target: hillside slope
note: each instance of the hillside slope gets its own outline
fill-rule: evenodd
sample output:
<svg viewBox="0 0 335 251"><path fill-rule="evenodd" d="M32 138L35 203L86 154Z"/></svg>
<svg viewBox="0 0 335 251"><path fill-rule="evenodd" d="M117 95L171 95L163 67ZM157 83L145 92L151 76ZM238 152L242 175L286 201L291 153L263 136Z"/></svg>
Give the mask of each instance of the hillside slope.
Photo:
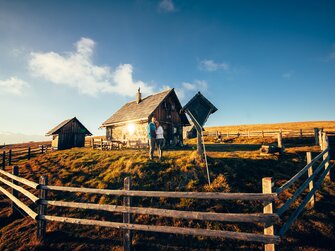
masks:
<svg viewBox="0 0 335 251"><path fill-rule="evenodd" d="M283 156L259 156L259 144L230 145L216 144L208 145L209 167L211 172L212 186L207 185L205 166L200 163L191 147L182 150L165 152L163 161L149 161L145 150L104 151L88 149L74 149L49 153L20 164L20 175L37 182L40 175L49 175L49 184L56 185L77 186L118 189L123 187L123 177L132 176L132 190L188 191L260 192L262 177L273 177L277 187L290 178L305 165L305 151L311 151L315 154L320 150L316 146L298 146L292 141L286 142L287 150ZM48 223L46 243L39 243L35 237L36 224L26 217L9 218L9 201L0 194L0 250L44 250L118 250L121 246L121 232L113 229L54 223ZM315 208L304 212L286 238L278 247L279 250L296 249L319 249L330 250L335 240L334 230L335 224L334 206L335 184L326 182L318 194ZM184 250L188 248L194 250L207 250L212 249L229 250L239 248L263 249L261 244L198 237L136 232L133 243L137 250ZM134 205L160 207L175 209L223 212L261 212L261 205L250 202L225 202L183 199L179 200L143 198L134 200ZM121 204L121 197L59 193L49 193L50 198L81 202L91 202L107 204ZM57 210L50 206L48 213L73 217L122 221L122 215L62 208ZM185 226L194 227L199 226L200 222L138 215L133 222L156 225L165 224L173 226ZM207 222L205 227L238 231L261 232L261 225L231 224L224 224L216 222ZM285 196L291 195L291 189Z"/></svg>

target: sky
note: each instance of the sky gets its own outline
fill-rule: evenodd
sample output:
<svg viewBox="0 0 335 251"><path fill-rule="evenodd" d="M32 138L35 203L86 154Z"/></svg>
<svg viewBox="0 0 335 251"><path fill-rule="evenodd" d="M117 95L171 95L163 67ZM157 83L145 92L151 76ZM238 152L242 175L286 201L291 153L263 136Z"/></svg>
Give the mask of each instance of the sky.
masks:
<svg viewBox="0 0 335 251"><path fill-rule="evenodd" d="M200 90L219 110L208 119L207 126L250 124L303 121L335 120L334 113L335 97L335 1L263 1L259 0L211 1L143 0L97 1L51 0L35 1L0 0L0 105L1 109L0 130L0 143L13 140L20 142L27 138L36 139L64 120L75 116L95 135L104 135L104 130L99 129L100 125L125 103L135 99L136 90L140 87L144 96L173 87L183 105Z"/></svg>

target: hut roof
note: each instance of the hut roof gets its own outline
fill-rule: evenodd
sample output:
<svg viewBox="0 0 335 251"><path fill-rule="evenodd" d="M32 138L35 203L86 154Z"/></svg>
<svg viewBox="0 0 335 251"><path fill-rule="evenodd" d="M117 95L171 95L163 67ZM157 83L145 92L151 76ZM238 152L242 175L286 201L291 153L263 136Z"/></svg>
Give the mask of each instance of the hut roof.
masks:
<svg viewBox="0 0 335 251"><path fill-rule="evenodd" d="M48 132L47 131L46 136L50 136L56 134L58 134L60 129L69 123L73 121L75 121L84 129L85 135L92 135L84 125L83 127L83 124L75 117L70 119L65 120L55 127Z"/></svg>
<svg viewBox="0 0 335 251"><path fill-rule="evenodd" d="M102 124L102 128L103 127L117 123L120 123L130 121L139 120L143 119L144 120L149 118L149 117L155 110L165 99L167 97L171 94L175 95L174 88L158 93L154 94L146 97L142 99L140 103L137 103L136 100L127 103L123 106L108 119ZM185 114L180 114L182 120L184 124L189 124L188 120ZM181 105L176 95L177 105L181 110Z"/></svg>

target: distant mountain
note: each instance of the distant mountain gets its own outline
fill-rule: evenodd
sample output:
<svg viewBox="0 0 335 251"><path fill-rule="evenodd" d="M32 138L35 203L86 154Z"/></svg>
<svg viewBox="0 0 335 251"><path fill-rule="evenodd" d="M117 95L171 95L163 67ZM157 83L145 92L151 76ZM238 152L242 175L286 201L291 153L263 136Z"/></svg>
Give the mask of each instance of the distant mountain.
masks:
<svg viewBox="0 0 335 251"><path fill-rule="evenodd" d="M50 140L50 137L48 137L41 135L29 135L20 133L4 132L0 132L0 145L9 144L20 143L24 143L34 141L45 141Z"/></svg>

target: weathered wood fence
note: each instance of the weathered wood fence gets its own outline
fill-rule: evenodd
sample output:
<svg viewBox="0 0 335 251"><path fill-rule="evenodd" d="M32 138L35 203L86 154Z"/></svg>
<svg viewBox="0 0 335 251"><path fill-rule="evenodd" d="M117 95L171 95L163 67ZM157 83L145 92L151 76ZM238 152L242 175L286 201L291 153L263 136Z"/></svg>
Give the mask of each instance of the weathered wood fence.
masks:
<svg viewBox="0 0 335 251"><path fill-rule="evenodd" d="M2 151L2 154L0 151L0 155L2 160L2 168L4 169L6 165L10 166L18 161L28 159L28 160L32 157L34 157L40 154L46 153L50 148L50 145L40 145L36 147L31 147L12 149Z"/></svg>
<svg viewBox="0 0 335 251"><path fill-rule="evenodd" d="M15 214L14 204L28 214L32 219L37 221L38 226L37 237L42 241L46 234L46 225L48 221L116 228L123 230L124 242L124 249L130 251L132 231L141 231L201 236L265 243L265 250L274 250L275 246L287 232L307 205L313 206L315 202L315 194L329 173L333 173L334 169L329 160L329 148L327 144L327 136L322 144L325 149L312 160L311 153L307 153L307 165L303 168L289 180L273 192L272 178L262 178L262 185L263 189L262 193L232 193L210 192L176 192L131 190L131 178L125 178L123 190L100 189L77 187L53 186L48 184L47 176L41 176L38 183L19 177L17 167L13 167L12 174L2 170L0 180L1 184L0 191L12 201L12 209ZM263 204L263 213L222 213L175 210L132 206L132 197L153 197L201 199L210 200L236 200L259 201ZM244 223L263 223L265 233L238 232L200 228L165 226L157 226L132 223L131 214L153 215L163 217L208 221ZM47 208L49 206L105 211L123 214L123 222L117 222L57 216L49 215ZM79 193L123 196L123 205L96 204L92 203L73 202L53 200L48 195L48 191L59 191L73 193ZM274 202L286 189L293 189L293 184L297 185L297 181L302 178L307 173L307 178L299 187L295 186L292 196L278 208L274 208ZM18 191L24 195L37 205L38 213L34 212L30 207L18 199ZM294 207L298 198L304 195L308 188L307 193L298 207ZM285 213L291 213L285 223L279 220ZM23 186L39 191L39 197L27 190ZM12 188L12 193L5 189L3 185ZM274 231L274 225L279 225L279 231Z"/></svg>
<svg viewBox="0 0 335 251"><path fill-rule="evenodd" d="M86 225L91 225L105 227L117 228L124 231L124 244L125 250L131 250L131 231L144 231L188 235L203 236L257 242L268 244L273 243L279 243L280 238L272 233L264 230L264 234L260 233L234 232L230 231L183 227L165 226L159 226L136 224L131 222L130 214L143 214L164 217L210 221L245 223L264 223L264 228L266 229L279 221L278 215L273 213L268 208L276 198L276 194L268 191L271 186L271 179L263 179L263 187L266 187L262 193L230 193L208 192L175 192L153 191L143 191L131 190L130 178L125 178L124 190L95 189L91 188L55 186L48 185L47 177L41 176L39 184L17 176L17 166L12 168L14 175L0 169L1 175L13 181L0 177L0 182L12 189L12 193L8 191L2 186L0 186L0 191L38 223L37 237L42 240L46 233L46 222L50 221ZM201 199L210 200L237 200L260 201L260 203L265 203L264 213L220 213L210 212L188 211L140 207L132 206L131 197L153 197ZM111 212L123 213L123 222L117 222L65 217L49 215L47 212L47 205L59 207L64 207L106 211ZM48 191L60 191L74 193L81 193L111 195L124 197L123 206L115 205L59 201L53 200L47 196ZM38 206L38 213L35 212L29 207L17 198L17 192L21 193L27 197ZM40 191L38 197L21 186L17 185L17 182L29 187ZM14 213L15 208L12 206Z"/></svg>
<svg viewBox="0 0 335 251"><path fill-rule="evenodd" d="M322 128L315 128L313 129L308 129L286 130L264 130L254 131L250 130L238 131L205 131L203 132L204 136L210 136L218 138L219 137L249 137L247 138L256 137L277 137L278 134L281 133L283 137L297 137L301 138L306 137L312 137L314 136L318 144L319 135L320 131L321 133L325 130ZM333 130L328 130L326 131L330 132Z"/></svg>

